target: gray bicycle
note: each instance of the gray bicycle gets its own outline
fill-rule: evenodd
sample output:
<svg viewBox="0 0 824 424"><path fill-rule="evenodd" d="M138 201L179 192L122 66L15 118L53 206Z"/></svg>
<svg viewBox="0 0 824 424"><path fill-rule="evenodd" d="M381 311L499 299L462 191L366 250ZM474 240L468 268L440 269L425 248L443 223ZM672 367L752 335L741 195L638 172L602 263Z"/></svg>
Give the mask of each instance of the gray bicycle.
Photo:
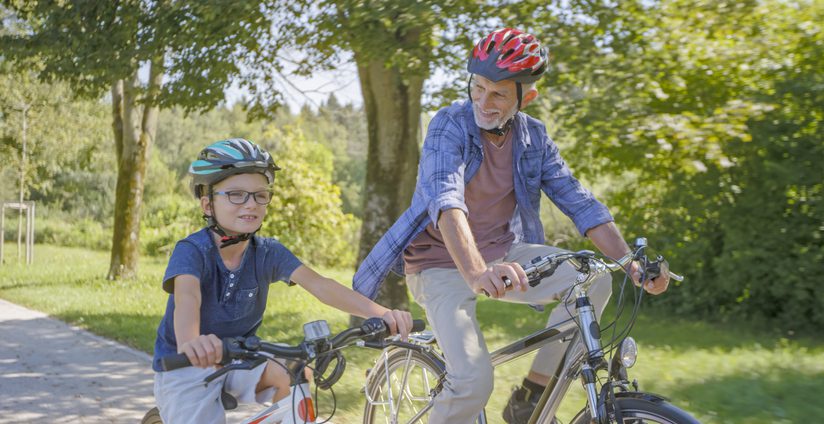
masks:
<svg viewBox="0 0 824 424"><path fill-rule="evenodd" d="M617 261L597 256L591 251L563 252L537 257L524 267L530 286L536 286L543 279L553 274L559 265L568 261L577 271L576 282L569 296L575 296L574 309L568 308L570 318L558 324L533 333L491 353L492 363L495 367L521 357L551 342L569 341L565 356L539 401L528 423L551 424L563 398L573 380L580 380L586 392L587 405L571 420L574 424L634 423L688 424L699 423L696 419L658 395L639 391L637 381L630 381L626 371L636 363L637 343L628 335L636 319L644 291L635 289L635 301L629 317L618 332L618 319L625 311L624 306L629 296L625 291L628 278L624 278L617 297L617 308L610 338L602 344L602 331L587 293L590 285L602 275L624 269L633 260L639 261L643 268L643 281L660 275L661 255L654 260L648 259L646 239L638 238L633 254ZM435 397L442 389L445 376L445 361L431 332L412 335L407 343L394 338L384 341L384 349L368 373L364 390L365 397L364 424L426 423ZM485 411L476 419L479 424L488 423ZM671 279L683 282L683 277L670 272Z"/></svg>

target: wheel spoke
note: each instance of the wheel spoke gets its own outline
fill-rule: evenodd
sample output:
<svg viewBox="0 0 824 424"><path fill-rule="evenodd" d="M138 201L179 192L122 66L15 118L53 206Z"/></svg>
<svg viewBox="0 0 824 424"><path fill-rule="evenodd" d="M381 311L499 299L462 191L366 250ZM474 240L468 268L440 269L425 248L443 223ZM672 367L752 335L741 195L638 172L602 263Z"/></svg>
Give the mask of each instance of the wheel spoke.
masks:
<svg viewBox="0 0 824 424"><path fill-rule="evenodd" d="M382 369L378 371L381 378L374 378L366 390L369 395L364 415L365 423L384 423L397 424L414 422L419 423L426 423L431 403L432 388L436 386L442 373L435 361L421 353L409 350L395 352L386 357Z"/></svg>

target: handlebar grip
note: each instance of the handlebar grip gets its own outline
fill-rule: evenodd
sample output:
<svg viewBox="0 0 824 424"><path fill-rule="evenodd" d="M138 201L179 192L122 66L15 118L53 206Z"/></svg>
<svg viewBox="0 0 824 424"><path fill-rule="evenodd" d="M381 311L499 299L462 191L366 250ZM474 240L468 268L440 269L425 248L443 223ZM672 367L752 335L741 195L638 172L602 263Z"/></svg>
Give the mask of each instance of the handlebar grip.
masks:
<svg viewBox="0 0 824 424"><path fill-rule="evenodd" d="M192 365L188 357L184 354L173 354L160 359L162 369L165 371L170 371L181 368L188 367Z"/></svg>
<svg viewBox="0 0 824 424"><path fill-rule="evenodd" d="M411 331L412 332L418 332L423 331L426 327L426 321L420 319L417 319L413 320L413 325Z"/></svg>
<svg viewBox="0 0 824 424"><path fill-rule="evenodd" d="M502 280L504 283L506 289L508 289L512 287L512 283L509 277L508 276L504 276L503 275ZM484 289L481 290L485 296L490 297L489 293Z"/></svg>

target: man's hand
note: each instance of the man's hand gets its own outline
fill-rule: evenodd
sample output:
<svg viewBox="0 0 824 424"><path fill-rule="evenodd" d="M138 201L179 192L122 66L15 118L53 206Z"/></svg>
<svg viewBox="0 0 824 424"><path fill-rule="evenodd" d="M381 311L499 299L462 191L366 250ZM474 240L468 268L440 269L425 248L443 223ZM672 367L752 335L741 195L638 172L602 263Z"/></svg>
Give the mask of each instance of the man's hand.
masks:
<svg viewBox="0 0 824 424"><path fill-rule="evenodd" d="M413 322L412 317L410 312L398 310L389 310L381 317L387 324L392 335L400 333L402 341L408 340L408 335L412 328Z"/></svg>
<svg viewBox="0 0 824 424"><path fill-rule="evenodd" d="M643 288L649 293L653 295L661 294L667 290L670 278L669 273L668 263L664 261L660 263L660 275L654 279L643 282ZM638 262L633 261L630 266L629 274L635 284L640 287L642 285L640 281L642 271Z"/></svg>
<svg viewBox="0 0 824 424"><path fill-rule="evenodd" d="M178 353L185 353L193 366L203 368L215 366L222 359L223 349L222 341L218 337L213 334L201 335L194 339L183 344L178 347Z"/></svg>
<svg viewBox="0 0 824 424"><path fill-rule="evenodd" d="M470 279L469 284L473 292L481 294L485 291L491 298L500 298L504 296L506 291L513 290L527 291L528 285L528 277L519 263L500 263L488 267L482 272ZM502 278L507 277L512 285L507 286Z"/></svg>

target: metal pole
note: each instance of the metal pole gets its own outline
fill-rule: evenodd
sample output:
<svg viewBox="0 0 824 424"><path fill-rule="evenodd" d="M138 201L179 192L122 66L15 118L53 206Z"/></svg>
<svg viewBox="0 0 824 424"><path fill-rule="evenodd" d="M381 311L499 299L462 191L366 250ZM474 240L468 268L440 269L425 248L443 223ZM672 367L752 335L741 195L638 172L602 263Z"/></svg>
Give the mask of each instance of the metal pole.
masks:
<svg viewBox="0 0 824 424"><path fill-rule="evenodd" d="M35 225L35 205L34 201L31 201L30 208L30 240L30 257L29 264L32 264L34 259L34 245L35 239L34 235Z"/></svg>
<svg viewBox="0 0 824 424"><path fill-rule="evenodd" d="M25 252L26 254L26 265L31 264L31 215L29 202L27 202L26 207L26 223L25 234L26 244L25 242L26 248Z"/></svg>

